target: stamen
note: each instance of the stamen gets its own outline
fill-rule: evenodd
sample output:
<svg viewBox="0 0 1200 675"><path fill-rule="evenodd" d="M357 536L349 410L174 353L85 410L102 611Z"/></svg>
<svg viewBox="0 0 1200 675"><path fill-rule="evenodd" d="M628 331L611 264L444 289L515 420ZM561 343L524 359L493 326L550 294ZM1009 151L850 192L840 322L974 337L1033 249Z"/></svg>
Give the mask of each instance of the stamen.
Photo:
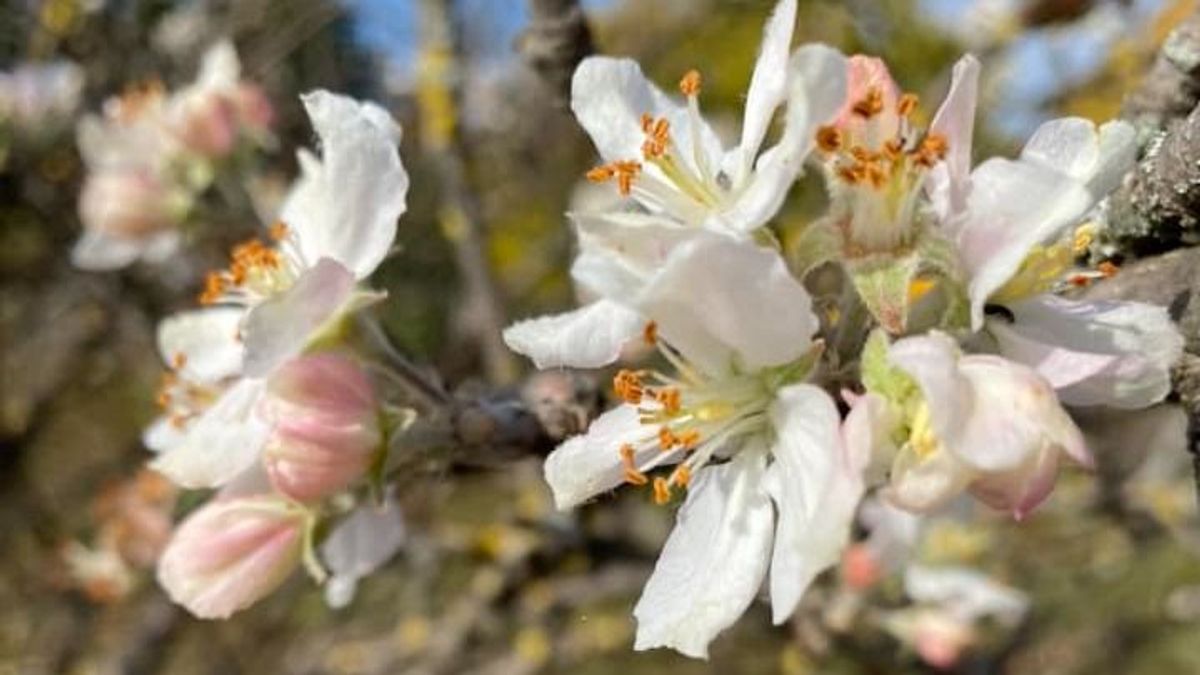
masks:
<svg viewBox="0 0 1200 675"><path fill-rule="evenodd" d="M688 71L683 77L679 84L680 91L686 96L695 96L699 94L701 90L702 80L700 73L694 69Z"/></svg>
<svg viewBox="0 0 1200 675"><path fill-rule="evenodd" d="M869 119L882 112L884 106L882 90L878 87L870 87L862 99L855 103L852 108L853 113L865 119Z"/></svg>
<svg viewBox="0 0 1200 675"><path fill-rule="evenodd" d="M931 134L926 135L913 153L915 163L928 169L944 158L948 149L948 145L946 139L939 134Z"/></svg>
<svg viewBox="0 0 1200 675"><path fill-rule="evenodd" d="M902 117L909 117L916 109L919 105L919 100L918 96L912 93L905 93L898 100L896 108L897 114Z"/></svg>
<svg viewBox="0 0 1200 675"><path fill-rule="evenodd" d="M178 371L185 367L187 360L187 355L182 352L176 352L171 358L171 369Z"/></svg>
<svg viewBox="0 0 1200 675"><path fill-rule="evenodd" d="M649 345L654 345L658 342L657 326L656 322L650 321L645 326L643 330L643 340Z"/></svg>
<svg viewBox="0 0 1200 675"><path fill-rule="evenodd" d="M637 486L646 485L649 481L648 477L636 467L635 460L635 448L630 444L626 443L621 446L619 450L623 466L623 476L627 483Z"/></svg>
<svg viewBox="0 0 1200 675"><path fill-rule="evenodd" d="M679 389L675 387L669 387L655 391L655 398L663 407L665 413L669 416L673 416L678 414L681 408L681 394Z"/></svg>
<svg viewBox="0 0 1200 675"><path fill-rule="evenodd" d="M679 440L668 426L664 426L659 428L658 436L659 444L662 451L665 452L672 450L676 446L680 444Z"/></svg>
<svg viewBox="0 0 1200 675"><path fill-rule="evenodd" d="M287 236L290 230L290 228L282 221L277 221L269 226L268 231L269 237L274 241L279 242L284 240Z"/></svg>
<svg viewBox="0 0 1200 675"><path fill-rule="evenodd" d="M640 375L634 371L623 369L614 376L613 385L613 390L616 396L625 402L633 405L637 405L642 401L645 391Z"/></svg>
<svg viewBox="0 0 1200 675"><path fill-rule="evenodd" d="M641 164L635 161L627 160L620 160L593 168L586 173L586 177L590 182L602 183L616 178L618 186L618 191L621 196L629 196L632 190L633 181L641 171Z"/></svg>
<svg viewBox="0 0 1200 675"><path fill-rule="evenodd" d="M1073 253L1077 256L1081 256L1087 252L1093 240L1096 227L1090 223L1078 227L1073 234L1072 247Z"/></svg>
<svg viewBox="0 0 1200 675"><path fill-rule="evenodd" d="M680 464L674 471L671 477L671 482L681 487L685 488L689 485L691 477L691 469L685 464Z"/></svg>
<svg viewBox="0 0 1200 675"><path fill-rule="evenodd" d="M815 138L818 148L825 153L834 153L842 147L843 137L841 130L831 125L827 125L819 128L816 133Z"/></svg>
<svg viewBox="0 0 1200 675"><path fill-rule="evenodd" d="M1116 275L1119 271L1119 267L1114 263L1110 261L1102 261L1097 267L1098 272L1105 278L1110 278Z"/></svg>
<svg viewBox="0 0 1200 675"><path fill-rule="evenodd" d="M653 482L654 500L656 504L661 506L667 504L671 498L671 490L668 481L664 478L660 477L656 477Z"/></svg>

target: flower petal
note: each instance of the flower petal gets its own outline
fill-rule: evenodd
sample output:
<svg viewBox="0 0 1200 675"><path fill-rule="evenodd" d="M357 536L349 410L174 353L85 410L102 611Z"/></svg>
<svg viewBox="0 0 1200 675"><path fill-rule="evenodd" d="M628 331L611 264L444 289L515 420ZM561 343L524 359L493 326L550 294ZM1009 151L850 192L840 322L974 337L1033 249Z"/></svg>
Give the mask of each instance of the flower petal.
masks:
<svg viewBox="0 0 1200 675"><path fill-rule="evenodd" d="M694 658L707 658L708 643L720 632L735 622L751 603L760 586L768 567L774 522L770 499L761 488L766 458L761 442L751 441L754 445L741 448L729 463L699 470L690 487L685 504L680 508L675 527L633 612L638 622L635 650L669 647Z"/></svg>
<svg viewBox="0 0 1200 675"><path fill-rule="evenodd" d="M1069 117L1049 121L1043 124L1034 132L1021 153L1022 161L1040 164L1067 175L1085 185L1094 199L1098 200L1116 187L1125 173L1132 168L1136 158L1136 134L1132 126L1123 121L1117 120L1106 123L1097 130L1094 123L1083 118Z"/></svg>
<svg viewBox="0 0 1200 675"><path fill-rule="evenodd" d="M641 159L644 136L641 124L642 114L666 118L672 130L680 130L671 137L682 159L691 165L694 155L691 133L683 133L691 124L686 107L672 100L645 78L639 65L633 60L594 56L583 59L573 75L571 108L582 127L586 130L604 161ZM715 166L722 156L721 143L712 128L702 121L696 134L701 146L699 150L708 157L710 166Z"/></svg>
<svg viewBox="0 0 1200 675"><path fill-rule="evenodd" d="M721 229L748 232L764 224L778 212L813 146L815 129L836 115L846 97L846 57L836 50L821 44L813 44L798 48L787 65L791 80L785 128L780 141L761 156L732 204L714 217L722 224Z"/></svg>
<svg viewBox="0 0 1200 675"><path fill-rule="evenodd" d="M652 427L641 423L637 407L625 404L608 411L592 422L585 434L573 437L562 443L547 457L544 467L545 478L553 493L556 505L561 510L570 509L599 494L619 486L624 480L620 448L627 443L637 445L655 433ZM639 465L660 451L655 445L634 456Z"/></svg>
<svg viewBox="0 0 1200 675"><path fill-rule="evenodd" d="M355 287L355 279L350 270L331 258L323 258L301 276L288 290L256 306L247 315L242 329L246 350L244 367L247 375L254 377L265 376L287 359L302 352L316 333L330 321L338 317L351 301Z"/></svg>
<svg viewBox="0 0 1200 675"><path fill-rule="evenodd" d="M940 449L923 458L906 445L899 453L893 466L889 484L882 491L882 495L890 504L907 511L917 513L928 513L961 494L975 475L966 465L955 457L953 453Z"/></svg>
<svg viewBox="0 0 1200 675"><path fill-rule="evenodd" d="M864 490L862 474L869 456L866 452L851 456L839 433L840 416L831 398L821 388L801 383L781 389L769 413L776 440L771 450L774 460L766 474L765 485L776 506L778 520L770 573L770 591L774 624L780 624L792 614L804 593L818 574L838 561L848 542L856 510Z"/></svg>
<svg viewBox="0 0 1200 675"><path fill-rule="evenodd" d="M932 191L935 203L940 203L939 212L946 218L965 209L970 187L971 156L977 100L980 63L973 55L967 54L954 65L950 88L930 127L930 132L942 135L948 143L948 154L943 162L935 166L931 174Z"/></svg>
<svg viewBox="0 0 1200 675"><path fill-rule="evenodd" d="M888 354L890 360L916 380L921 389L928 407L932 429L938 438L944 443L955 444L967 417L971 414L974 405L970 383L959 371L958 363L961 353L956 343L946 334L939 332L932 332L927 335L902 339L891 345Z"/></svg>
<svg viewBox="0 0 1200 675"><path fill-rule="evenodd" d="M216 487L228 482L256 462L271 430L255 413L264 389L263 381L244 379L225 391L218 400L187 428L184 438L177 445L158 455L150 466L181 486L187 488Z"/></svg>
<svg viewBox="0 0 1200 675"><path fill-rule="evenodd" d="M157 335L158 351L167 365L173 367L182 364L176 371L187 381L201 384L214 384L240 373L242 365L243 347L240 336L240 325L246 311L239 307L214 307L212 308L181 312L165 319L159 324Z"/></svg>
<svg viewBox="0 0 1200 675"><path fill-rule="evenodd" d="M357 279L363 279L375 269L389 252L395 237L397 220L406 209L406 196L409 180L396 148L401 130L384 110L373 104L360 102L324 91L315 91L301 97L322 144L322 162L302 161L303 175L287 198L282 210L282 219L293 229L298 249L305 262L311 265L323 257L332 258L351 270Z"/></svg>
<svg viewBox="0 0 1200 675"><path fill-rule="evenodd" d="M1081 183L1070 176L1038 163L994 158L983 163L972 173L967 218L958 234L958 245L964 266L970 276L968 291L971 303L972 329L977 330L982 326L984 306L990 296L1012 277L1033 247L1060 234L1063 229L1078 221L1095 201Z"/></svg>
<svg viewBox="0 0 1200 675"><path fill-rule="evenodd" d="M987 472L1005 471L1028 465L1048 445L1063 450L1082 463L1089 464L1091 460L1080 431L1060 404L1049 384L1031 368L994 355L970 355L961 359L960 372L969 381L972 390L970 415L963 421L961 433L952 439L943 439L949 450L974 469ZM930 408L940 404L931 400Z"/></svg>
<svg viewBox="0 0 1200 675"><path fill-rule="evenodd" d="M1011 512L1016 521L1022 520L1046 499L1053 490L1059 471L1059 451L1047 444L1025 465L1009 471L982 476L970 485L971 494L989 506L998 510Z"/></svg>
<svg viewBox="0 0 1200 675"><path fill-rule="evenodd" d="M1164 308L1143 303L1110 301L1082 302L1046 295L1010 305L1015 323L1000 325L994 332L1003 354L1037 369L1058 391L1058 397L1069 406L1103 405L1122 408L1142 408L1161 401L1170 391L1170 369L1178 360L1183 350L1183 338Z"/></svg>
<svg viewBox="0 0 1200 675"><path fill-rule="evenodd" d="M598 368L611 364L618 359L624 346L639 335L645 322L637 313L609 300L600 301L566 313L525 320L512 325L504 330L503 339L510 349L531 358L538 369L559 367Z"/></svg>
<svg viewBox="0 0 1200 675"><path fill-rule="evenodd" d="M673 251L662 269L636 299L635 304L643 315L655 321L662 336L701 368L711 373L725 372L737 363L747 368L756 368L783 364L797 358L808 348L817 324L809 295L790 273L781 257L776 252L725 236L712 234L697 237L679 246Z"/></svg>
<svg viewBox="0 0 1200 675"><path fill-rule="evenodd" d="M400 509L393 499L389 499L380 506L368 503L361 504L334 528L320 548L321 557L331 577L327 582L325 593L327 604L335 608L345 607L351 602L358 580L370 575L389 560L400 548L407 536Z"/></svg>
<svg viewBox="0 0 1200 675"><path fill-rule="evenodd" d="M1018 623L1029 607L1029 601L1022 593L996 583L979 571L964 567L931 567L920 565L911 565L906 571L904 580L905 592L916 602L937 605L949 610L953 616L961 621L971 622L984 617L992 617L1007 625Z"/></svg>
<svg viewBox="0 0 1200 675"><path fill-rule="evenodd" d="M732 181L736 186L741 183L750 170L776 110L787 95L790 74L788 64L791 41L796 20L797 6L796 0L780 0L766 24L760 49L747 93L740 146L741 163Z"/></svg>

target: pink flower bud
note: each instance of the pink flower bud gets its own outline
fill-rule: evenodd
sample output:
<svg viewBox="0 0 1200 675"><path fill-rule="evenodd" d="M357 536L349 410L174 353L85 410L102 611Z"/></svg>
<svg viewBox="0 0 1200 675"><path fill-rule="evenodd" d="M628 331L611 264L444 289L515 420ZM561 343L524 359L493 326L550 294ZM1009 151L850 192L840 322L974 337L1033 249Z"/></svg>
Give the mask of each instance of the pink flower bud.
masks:
<svg viewBox="0 0 1200 675"><path fill-rule="evenodd" d="M382 442L376 398L365 372L353 359L336 354L326 353L299 357L284 365L271 379L265 404L267 416L275 426L264 455L267 472L275 489L301 502L319 499L346 488L366 472Z"/></svg>
<svg viewBox="0 0 1200 675"><path fill-rule="evenodd" d="M238 138L238 110L234 102L215 92L197 91L180 99L171 114L171 126L181 143L192 152L207 158L219 158L227 156L233 150Z"/></svg>
<svg viewBox="0 0 1200 675"><path fill-rule="evenodd" d="M255 133L269 131L275 120L275 109L261 87L248 83L241 83L238 87L234 97L234 103L237 110L240 123Z"/></svg>
<svg viewBox="0 0 1200 675"><path fill-rule="evenodd" d="M310 514L299 506L274 496L251 497L211 501L189 516L176 530L159 562L158 581L172 599L199 618L224 618L253 604L279 586L301 560Z"/></svg>
<svg viewBox="0 0 1200 675"><path fill-rule="evenodd" d="M171 192L156 175L150 172L133 170L110 170L91 174L83 186L80 198L80 217L87 228L101 233L130 238L144 237L174 226L176 211L173 207Z"/></svg>

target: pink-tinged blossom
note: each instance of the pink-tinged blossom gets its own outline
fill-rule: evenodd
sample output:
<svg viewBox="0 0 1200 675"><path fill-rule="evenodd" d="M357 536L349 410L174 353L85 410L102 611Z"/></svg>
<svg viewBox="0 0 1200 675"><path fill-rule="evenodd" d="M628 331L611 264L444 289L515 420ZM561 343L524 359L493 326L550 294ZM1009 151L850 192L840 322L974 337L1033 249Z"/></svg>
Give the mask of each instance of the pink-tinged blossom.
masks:
<svg viewBox="0 0 1200 675"><path fill-rule="evenodd" d="M286 224L273 229L274 246L256 240L236 247L228 270L211 274L201 303L243 314L233 335L238 339L241 358L237 376L196 417L192 428L207 431L209 443L187 443L160 457L154 466L180 485L191 487L221 487L259 461L270 427L263 418L263 396L273 375L323 336L329 337L347 315L383 296L359 287L388 253L396 232L396 220L405 209L408 180L396 147L400 131L389 115L377 106L318 90L301 97L322 141L323 157L301 152L302 174L282 209ZM299 424L289 432L307 440L315 436L314 428ZM288 457L276 473L282 477L295 457L280 450L279 458ZM242 431L251 434L253 442L245 442Z"/></svg>
<svg viewBox="0 0 1200 675"><path fill-rule="evenodd" d="M678 86L686 101L674 100L645 78L639 65L630 59L588 57L573 74L571 107L581 126L587 131L604 163L588 174L593 181L613 182L622 196L630 197L647 210L679 224L698 225L730 233L747 233L763 225L778 211L812 147L812 130L832 118L844 96L844 57L825 45L808 45L790 51L797 10L796 0L781 0L768 21L747 94L739 142L727 150L700 112L701 77L697 71L688 72ZM772 121L780 107L784 109L782 133L777 143L760 153Z"/></svg>
<svg viewBox="0 0 1200 675"><path fill-rule="evenodd" d="M266 469L274 487L283 494L301 501L312 501L328 496L349 486L366 472L382 443L378 404L370 382L362 368L351 357L330 353L322 353L298 357L285 364L270 378L264 403L264 414L274 427L264 453Z"/></svg>
<svg viewBox="0 0 1200 675"><path fill-rule="evenodd" d="M199 618L225 618L253 604L279 586L301 562L312 516L300 507L274 496L212 500L186 518L178 527L159 562L157 579L173 600Z"/></svg>
<svg viewBox="0 0 1200 675"><path fill-rule="evenodd" d="M992 355L962 355L957 345L946 335L935 331L929 335L903 339L890 346L888 359L913 385L903 396L870 391L857 400L846 421L843 433L877 461L890 462L890 478L883 495L895 505L914 512L928 512L966 490L985 503L1023 519L1052 492L1062 459L1066 458L1089 468L1093 462L1078 428L1063 409L1049 383L1029 367Z"/></svg>

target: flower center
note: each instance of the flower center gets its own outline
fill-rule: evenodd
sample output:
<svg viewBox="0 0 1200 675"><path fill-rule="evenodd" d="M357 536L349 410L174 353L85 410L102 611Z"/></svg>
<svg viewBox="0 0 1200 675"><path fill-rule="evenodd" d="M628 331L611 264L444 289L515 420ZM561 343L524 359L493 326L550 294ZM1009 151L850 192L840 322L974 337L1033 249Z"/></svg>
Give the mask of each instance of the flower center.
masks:
<svg viewBox="0 0 1200 675"><path fill-rule="evenodd" d="M679 89L687 97L689 153L684 152L675 141L669 120L664 117L656 118L649 114L642 114L641 123L644 140L641 149L641 160L618 160L595 168L587 173L587 178L594 182L616 181L619 193L623 196L634 195L665 210L684 215L690 220L698 220L725 201L729 192L728 179L723 173L715 172L702 143L703 123L699 107L699 95L703 81L698 71L691 70L680 80ZM652 166L656 171L647 171Z"/></svg>
<svg viewBox="0 0 1200 675"><path fill-rule="evenodd" d="M1035 246L1027 255L1018 270L1009 281L989 298L992 303L1004 305L1048 292L1060 292L1073 287L1086 286L1096 279L1111 277L1119 270L1112 262L1102 262L1093 270L1083 270L1071 273L1075 268L1075 260L1085 254L1093 239L1096 227L1089 223L1078 227L1070 236L1052 244Z"/></svg>
<svg viewBox="0 0 1200 675"><path fill-rule="evenodd" d="M652 322L646 332L647 341L652 342L677 372L675 377L653 370L622 370L614 377L613 388L616 395L626 403L637 406L641 424L649 428L642 441L622 445L618 448L624 467L626 482L638 486L652 484L655 503L663 504L669 501L675 488L685 488L694 473L712 460L715 454L735 438L764 430L772 389L763 378L753 374L734 374L715 378L704 374L668 344L657 338ZM647 474L662 465L683 456L682 460L668 475L652 478Z"/></svg>
<svg viewBox="0 0 1200 675"><path fill-rule="evenodd" d="M186 356L182 353L176 353L172 358L169 370L163 374L161 383L155 400L175 429L181 429L211 406L220 394L219 388L192 382L181 376L180 372L186 364Z"/></svg>
<svg viewBox="0 0 1200 675"><path fill-rule="evenodd" d="M298 256L294 254L295 249L289 228L282 221L270 226L269 235L276 245L271 246L256 238L240 243L231 250L229 268L211 272L206 277L204 289L198 298L202 305L224 304L252 305L289 289L298 276Z"/></svg>
<svg viewBox="0 0 1200 675"><path fill-rule="evenodd" d="M945 157L948 147L945 137L916 128L911 119L920 101L913 93L900 96L892 110L886 109L883 91L878 87L870 87L862 98L851 105L849 119L837 124L820 127L814 136L828 177L838 223L844 230L850 255L892 250L911 241L921 201L921 189L928 171Z"/></svg>

